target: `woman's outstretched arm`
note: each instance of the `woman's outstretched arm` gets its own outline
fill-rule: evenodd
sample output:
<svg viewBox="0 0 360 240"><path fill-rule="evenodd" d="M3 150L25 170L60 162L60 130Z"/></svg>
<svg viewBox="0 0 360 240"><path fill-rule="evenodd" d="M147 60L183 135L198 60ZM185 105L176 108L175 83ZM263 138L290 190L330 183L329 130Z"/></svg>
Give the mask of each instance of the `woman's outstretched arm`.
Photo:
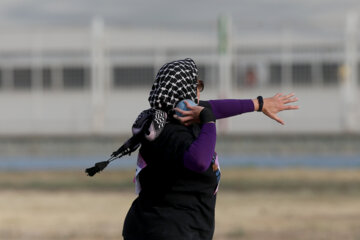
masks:
<svg viewBox="0 0 360 240"><path fill-rule="evenodd" d="M203 125L199 136L184 154L184 166L191 170L198 172L205 171L210 166L211 160L215 150L216 138L216 130L215 119L218 119L232 116L247 112L258 111L260 107L258 99L253 99L241 100L232 99L228 100L209 100L210 107L198 106L192 106L186 102L188 112L177 108L175 110L184 116L180 117L175 114L173 117L179 120L181 124L188 126L194 123L202 123ZM262 112L270 118L284 125L284 122L276 115L281 111L298 109L299 107L295 105L287 105L291 103L298 101L298 100L293 93L285 95L279 93L272 97L263 99Z"/></svg>
<svg viewBox="0 0 360 240"><path fill-rule="evenodd" d="M259 109L259 104L258 99L220 99L218 100L212 100L200 102L200 105L204 105L208 104L212 109L216 119L220 119L234 116L249 112L258 111ZM284 124L284 121L280 119L277 115L278 112L285 110L292 110L300 108L294 105L287 105L291 103L298 101L298 100L293 93L285 95L279 93L271 97L263 99L263 103L262 112L270 118L275 120L281 124Z"/></svg>

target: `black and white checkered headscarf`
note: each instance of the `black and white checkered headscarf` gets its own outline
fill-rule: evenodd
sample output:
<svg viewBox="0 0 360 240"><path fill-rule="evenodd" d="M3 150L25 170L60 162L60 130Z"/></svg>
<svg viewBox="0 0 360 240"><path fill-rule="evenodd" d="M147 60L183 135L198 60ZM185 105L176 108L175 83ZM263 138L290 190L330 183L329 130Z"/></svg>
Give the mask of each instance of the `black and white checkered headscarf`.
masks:
<svg viewBox="0 0 360 240"><path fill-rule="evenodd" d="M148 99L151 107L155 109L161 110L167 113L174 108L178 102L185 99L189 99L197 103L197 84L198 70L194 61L189 58L185 58L187 59L174 61L166 64L161 67L156 77L153 85Z"/></svg>
<svg viewBox="0 0 360 240"><path fill-rule="evenodd" d="M149 127L145 132L145 138L151 141L157 138L160 134L166 123L168 115L180 100L189 99L197 103L197 81L198 71L194 61L188 57L187 59L174 61L166 64L161 67L155 79L154 83L150 92L149 101L151 108L143 111L140 114L132 126L132 130L134 135L141 132L147 124L148 121L152 121Z"/></svg>

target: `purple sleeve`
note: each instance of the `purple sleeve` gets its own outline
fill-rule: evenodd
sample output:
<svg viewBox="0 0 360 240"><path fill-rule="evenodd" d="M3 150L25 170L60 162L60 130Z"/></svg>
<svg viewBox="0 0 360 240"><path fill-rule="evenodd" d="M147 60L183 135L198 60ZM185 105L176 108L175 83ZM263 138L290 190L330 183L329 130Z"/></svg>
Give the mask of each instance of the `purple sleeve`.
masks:
<svg viewBox="0 0 360 240"><path fill-rule="evenodd" d="M220 119L229 117L237 115L248 112L253 112L254 110L254 104L252 100L250 99L222 99L220 100L209 100L208 102L210 103L211 107L216 119Z"/></svg>
<svg viewBox="0 0 360 240"><path fill-rule="evenodd" d="M205 123L202 127L201 131L197 139L191 144L189 148L184 154L183 161L184 159L184 166L189 169L196 172L201 172L206 171L209 167L215 150L216 138L216 125L213 123Z"/></svg>

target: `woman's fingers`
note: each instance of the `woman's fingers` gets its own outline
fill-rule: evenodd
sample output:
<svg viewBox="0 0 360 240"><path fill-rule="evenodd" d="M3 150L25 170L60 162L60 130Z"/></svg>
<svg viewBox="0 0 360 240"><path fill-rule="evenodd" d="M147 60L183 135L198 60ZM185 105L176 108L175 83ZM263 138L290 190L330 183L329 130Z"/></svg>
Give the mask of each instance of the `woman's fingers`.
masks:
<svg viewBox="0 0 360 240"><path fill-rule="evenodd" d="M289 98L284 100L283 103L286 104L296 102L298 101L298 98L294 97L296 98Z"/></svg>
<svg viewBox="0 0 360 240"><path fill-rule="evenodd" d="M299 106L295 105L289 105L285 106L285 109L283 110L294 110L299 109Z"/></svg>
<svg viewBox="0 0 360 240"><path fill-rule="evenodd" d="M188 115L195 114L193 115L199 114L204 107L196 105L194 106L190 105L187 101L184 101L188 110L183 110L179 108L174 108L174 110L182 114L183 115Z"/></svg>
<svg viewBox="0 0 360 240"><path fill-rule="evenodd" d="M186 105L187 109L189 109L189 112L192 112L192 114L197 115L199 115L201 111L202 111L204 107L197 105L189 105L191 104L186 101L184 101Z"/></svg>
<svg viewBox="0 0 360 240"><path fill-rule="evenodd" d="M191 111L186 111L179 108L174 108L175 111L183 115L184 116L190 115L191 113Z"/></svg>
<svg viewBox="0 0 360 240"><path fill-rule="evenodd" d="M283 125L285 125L284 121L280 119L280 118L275 115L275 118L272 118L275 120L279 123Z"/></svg>
<svg viewBox="0 0 360 240"><path fill-rule="evenodd" d="M294 96L296 95L293 93L288 94L281 97L284 99L288 99L293 97Z"/></svg>
<svg viewBox="0 0 360 240"><path fill-rule="evenodd" d="M184 102L187 108L191 110L195 108L194 107L188 103L189 102L185 100Z"/></svg>
<svg viewBox="0 0 360 240"><path fill-rule="evenodd" d="M298 99L297 97L293 97L296 95L293 93L289 93L291 94L288 94L284 96L280 97L280 98L284 103L288 103L297 101Z"/></svg>
<svg viewBox="0 0 360 240"><path fill-rule="evenodd" d="M274 120L283 125L284 125L284 121L277 116L277 115L272 113L266 112L265 114L270 118Z"/></svg>
<svg viewBox="0 0 360 240"><path fill-rule="evenodd" d="M273 97L278 98L282 96L282 93L278 93Z"/></svg>
<svg viewBox="0 0 360 240"><path fill-rule="evenodd" d="M270 117L275 120L279 123L283 125L284 125L284 121L281 119L275 114L271 114Z"/></svg>
<svg viewBox="0 0 360 240"><path fill-rule="evenodd" d="M200 117L200 112L202 111L204 107L196 105L194 106L190 105L187 101L184 101L187 109L189 110L183 110L178 108L174 108L174 110L182 115L183 116L177 116L175 113L174 118L179 120L182 124L186 126L190 125L194 123L198 123L200 122L199 115Z"/></svg>

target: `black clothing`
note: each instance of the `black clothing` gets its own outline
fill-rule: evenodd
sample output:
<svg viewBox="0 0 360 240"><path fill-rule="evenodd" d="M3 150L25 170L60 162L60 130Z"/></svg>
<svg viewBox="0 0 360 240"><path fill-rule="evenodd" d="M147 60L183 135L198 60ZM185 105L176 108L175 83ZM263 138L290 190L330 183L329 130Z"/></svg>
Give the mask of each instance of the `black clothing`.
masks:
<svg viewBox="0 0 360 240"><path fill-rule="evenodd" d="M214 232L214 216L216 197L215 193L218 183L219 173L212 163L205 172L199 173L191 171L183 166L183 156L185 152L197 137L199 133L200 129L198 125L193 125L188 127L175 123L167 123L161 134L153 141L143 141L139 152L147 164L139 174L139 178L142 189L138 197L133 203L126 217L124 225L123 234L125 240L211 240Z"/></svg>

